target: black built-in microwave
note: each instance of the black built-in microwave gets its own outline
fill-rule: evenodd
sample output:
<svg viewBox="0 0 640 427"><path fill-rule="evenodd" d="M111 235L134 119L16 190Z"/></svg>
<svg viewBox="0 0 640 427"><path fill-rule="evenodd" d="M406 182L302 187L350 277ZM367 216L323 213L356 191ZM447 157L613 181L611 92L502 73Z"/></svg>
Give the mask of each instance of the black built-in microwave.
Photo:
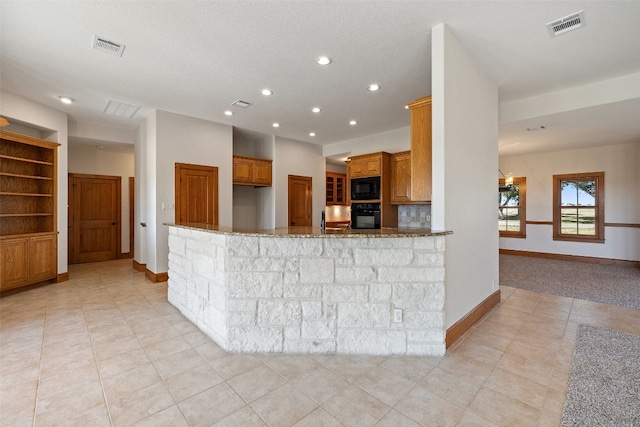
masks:
<svg viewBox="0 0 640 427"><path fill-rule="evenodd" d="M373 176L375 177L357 178L351 179L351 201L364 200L379 200L381 188L380 185L380 176Z"/></svg>

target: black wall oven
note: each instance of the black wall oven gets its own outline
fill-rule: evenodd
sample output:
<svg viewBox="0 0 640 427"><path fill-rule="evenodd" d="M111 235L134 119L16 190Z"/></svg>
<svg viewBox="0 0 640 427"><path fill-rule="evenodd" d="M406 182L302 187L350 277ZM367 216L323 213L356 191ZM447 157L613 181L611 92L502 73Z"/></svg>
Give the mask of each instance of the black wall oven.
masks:
<svg viewBox="0 0 640 427"><path fill-rule="evenodd" d="M351 203L351 229L380 229L380 203Z"/></svg>
<svg viewBox="0 0 640 427"><path fill-rule="evenodd" d="M380 176L374 176L376 177L357 178L351 179L351 200L380 200Z"/></svg>

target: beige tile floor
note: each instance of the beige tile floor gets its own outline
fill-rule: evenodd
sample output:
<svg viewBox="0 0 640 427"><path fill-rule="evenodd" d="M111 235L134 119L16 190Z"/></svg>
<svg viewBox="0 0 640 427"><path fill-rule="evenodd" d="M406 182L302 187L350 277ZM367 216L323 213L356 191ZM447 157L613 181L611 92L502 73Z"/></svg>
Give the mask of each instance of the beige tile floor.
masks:
<svg viewBox="0 0 640 427"><path fill-rule="evenodd" d="M0 298L0 426L99 426L103 425L192 426L559 426L577 327L580 322L640 334L640 311L503 287L501 303L470 330L443 358L321 355L229 355L187 321L166 300L166 283L152 283L132 268L130 259L110 262L70 266L70 281L38 288Z"/></svg>

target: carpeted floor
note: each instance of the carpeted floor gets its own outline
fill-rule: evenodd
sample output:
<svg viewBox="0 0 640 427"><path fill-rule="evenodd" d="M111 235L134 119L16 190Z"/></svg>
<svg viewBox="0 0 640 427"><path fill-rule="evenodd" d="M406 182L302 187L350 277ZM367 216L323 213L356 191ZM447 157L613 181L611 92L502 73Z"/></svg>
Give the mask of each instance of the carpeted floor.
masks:
<svg viewBox="0 0 640 427"><path fill-rule="evenodd" d="M606 426L618 427L633 426L640 426L640 337L608 329L581 324L578 328L568 387L562 418L561 427Z"/></svg>
<svg viewBox="0 0 640 427"><path fill-rule="evenodd" d="M500 262L500 285L546 293L580 299L640 309L640 268L624 267L567 261L563 261L503 254L499 256Z"/></svg>

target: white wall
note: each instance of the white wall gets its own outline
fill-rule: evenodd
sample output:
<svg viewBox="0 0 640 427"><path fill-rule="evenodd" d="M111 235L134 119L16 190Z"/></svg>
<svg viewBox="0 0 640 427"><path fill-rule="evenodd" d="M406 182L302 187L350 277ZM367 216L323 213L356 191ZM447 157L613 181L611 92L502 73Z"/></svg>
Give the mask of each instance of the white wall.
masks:
<svg viewBox="0 0 640 427"><path fill-rule="evenodd" d="M148 228L142 226L142 223L146 223L149 204L148 199L147 150L147 123L143 123L137 130L134 148L134 169L136 174L134 196L134 260L143 265L147 265L148 247ZM149 119L148 121L155 120L155 114Z"/></svg>
<svg viewBox="0 0 640 427"><path fill-rule="evenodd" d="M75 144L69 147L68 155L69 173L91 174L117 176L121 176L121 251L127 254L130 250L129 233L130 229L129 218L130 213L129 198L129 178L134 176L134 153L115 152L86 145Z"/></svg>
<svg viewBox="0 0 640 427"><path fill-rule="evenodd" d="M232 158L233 152L232 127L226 125L160 110L156 110L150 116L147 122L147 160L147 220L149 237L147 243L147 269L154 273L160 273L168 271L168 227L162 224L175 222L175 210L162 210L162 203L175 203L175 184L174 177L175 163L187 163L218 167L218 222L220 226L232 227L233 198L232 193ZM141 175L136 170L136 176Z"/></svg>
<svg viewBox="0 0 640 427"><path fill-rule="evenodd" d="M319 146L279 137L275 137L275 148L273 181L275 194L275 228L288 227L288 175L310 176L312 180L312 226L320 227L321 213L325 207L326 178L325 171L326 162L322 154L322 148Z"/></svg>
<svg viewBox="0 0 640 427"><path fill-rule="evenodd" d="M42 129L44 138L61 144L58 148L58 184L57 195L58 199L57 224L58 233L57 250L57 268L58 274L66 273L68 269L68 235L66 231L68 223L68 178L67 174L68 166L68 127L67 114L63 112L7 92L0 92L0 114L10 120L15 119Z"/></svg>
<svg viewBox="0 0 640 427"><path fill-rule="evenodd" d="M495 291L498 283L498 234L496 230L496 176L498 165L498 88L486 75L449 29L442 23L432 29L432 95L433 117L433 179L432 228L454 231L446 240L446 279L446 294L445 307L447 328L454 324Z"/></svg>
<svg viewBox="0 0 640 427"><path fill-rule="evenodd" d="M500 158L500 169L505 173L511 172L518 177L526 177L527 186L526 197L527 221L553 221L553 174L562 174L605 171L605 223L617 223L636 224L640 223L640 142L636 143L560 151L538 154L504 157ZM526 229L527 239L500 238L500 249L506 249L627 260L640 260L640 229L636 228L605 227L605 244L559 241L553 241L553 225L539 225L527 224Z"/></svg>
<svg viewBox="0 0 640 427"><path fill-rule="evenodd" d="M383 151L394 153L410 150L410 126L400 128L376 134L326 145L322 146L322 155L326 157L342 155L348 156L366 154ZM410 113L407 109L407 122L410 122ZM408 102L413 100L407 100Z"/></svg>

